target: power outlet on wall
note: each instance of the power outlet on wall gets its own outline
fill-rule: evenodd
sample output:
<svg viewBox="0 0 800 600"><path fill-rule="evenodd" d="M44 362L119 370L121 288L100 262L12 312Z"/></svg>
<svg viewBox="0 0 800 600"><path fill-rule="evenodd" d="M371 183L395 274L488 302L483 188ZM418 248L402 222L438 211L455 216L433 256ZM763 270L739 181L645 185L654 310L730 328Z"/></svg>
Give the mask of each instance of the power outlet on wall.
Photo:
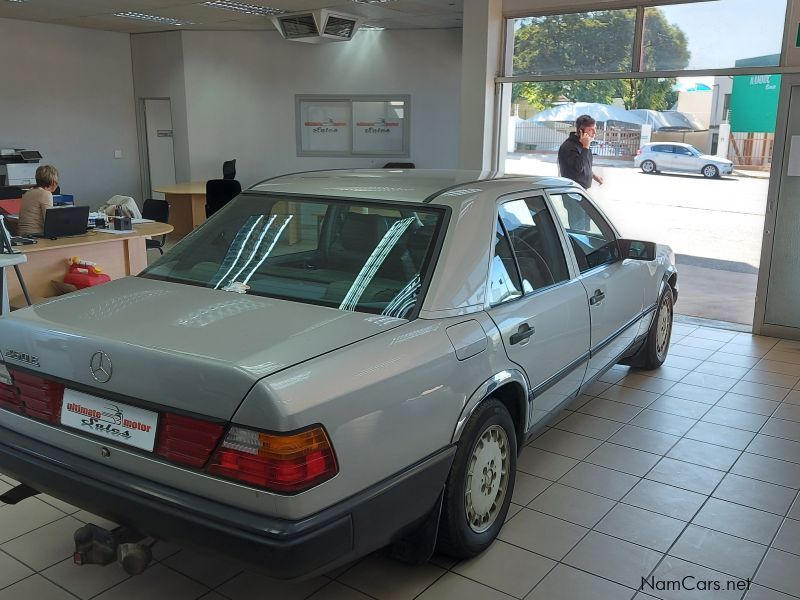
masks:
<svg viewBox="0 0 800 600"><path fill-rule="evenodd" d="M114 158L117 159L121 159L123 156L122 150L115 150L114 153Z"/></svg>

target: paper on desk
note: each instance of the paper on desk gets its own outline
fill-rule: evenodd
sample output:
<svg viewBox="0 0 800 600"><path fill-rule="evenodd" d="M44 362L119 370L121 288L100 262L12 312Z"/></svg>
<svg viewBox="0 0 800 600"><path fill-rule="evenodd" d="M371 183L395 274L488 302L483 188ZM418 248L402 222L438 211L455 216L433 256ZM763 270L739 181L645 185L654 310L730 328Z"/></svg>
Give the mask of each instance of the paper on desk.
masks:
<svg viewBox="0 0 800 600"><path fill-rule="evenodd" d="M139 218L132 218L131 220L132 224L152 223L156 222L155 221L151 219Z"/></svg>

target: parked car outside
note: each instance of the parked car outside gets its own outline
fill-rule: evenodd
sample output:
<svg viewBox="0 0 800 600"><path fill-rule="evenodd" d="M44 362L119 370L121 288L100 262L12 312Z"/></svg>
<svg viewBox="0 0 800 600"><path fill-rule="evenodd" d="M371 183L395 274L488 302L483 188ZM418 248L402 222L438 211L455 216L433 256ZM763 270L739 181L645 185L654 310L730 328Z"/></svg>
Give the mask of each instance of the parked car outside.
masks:
<svg viewBox="0 0 800 600"><path fill-rule="evenodd" d="M282 579L304 578L327 571L389 544L394 554L412 563L428 560L435 548L459 558L476 556L493 542L504 522L514 488L517 456L527 441L589 384L615 363L655 369L667 358L678 286L673 253L666 245L624 239L582 189L566 179L549 177L482 178L476 171L355 170L295 174L268 180L245 191L140 274L57 298L0 318L0 471L30 487L15 492L19 498L39 490L144 534L190 546L221 550Z"/></svg>
<svg viewBox="0 0 800 600"><path fill-rule="evenodd" d="M721 157L704 154L690 144L678 143L655 142L643 145L638 151L634 159L634 166L641 169L644 173L652 174L664 171L672 171L702 174L705 178L717 178L724 174L731 174L733 170L733 162Z"/></svg>

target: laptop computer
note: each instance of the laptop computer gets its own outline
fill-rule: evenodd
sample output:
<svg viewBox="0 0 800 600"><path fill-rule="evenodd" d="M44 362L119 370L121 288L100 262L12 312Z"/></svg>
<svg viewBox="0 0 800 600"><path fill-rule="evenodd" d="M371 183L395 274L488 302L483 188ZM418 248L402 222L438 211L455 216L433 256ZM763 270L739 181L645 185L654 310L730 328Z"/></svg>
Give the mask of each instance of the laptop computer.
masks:
<svg viewBox="0 0 800 600"><path fill-rule="evenodd" d="M68 236L81 235L86 233L88 228L89 206L70 206L47 209L45 213L44 229L42 234L33 234L33 237L39 237L51 239Z"/></svg>

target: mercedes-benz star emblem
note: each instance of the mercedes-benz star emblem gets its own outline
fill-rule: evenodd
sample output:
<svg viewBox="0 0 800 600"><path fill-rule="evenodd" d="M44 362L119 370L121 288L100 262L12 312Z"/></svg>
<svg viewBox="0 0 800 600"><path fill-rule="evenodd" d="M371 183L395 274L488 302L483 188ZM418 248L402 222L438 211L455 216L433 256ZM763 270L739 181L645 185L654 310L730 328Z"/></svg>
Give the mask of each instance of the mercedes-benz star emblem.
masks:
<svg viewBox="0 0 800 600"><path fill-rule="evenodd" d="M100 383L106 383L111 379L113 371L112 368L112 362L109 356L105 353L101 351L97 351L92 356L90 360L90 371L94 380Z"/></svg>

